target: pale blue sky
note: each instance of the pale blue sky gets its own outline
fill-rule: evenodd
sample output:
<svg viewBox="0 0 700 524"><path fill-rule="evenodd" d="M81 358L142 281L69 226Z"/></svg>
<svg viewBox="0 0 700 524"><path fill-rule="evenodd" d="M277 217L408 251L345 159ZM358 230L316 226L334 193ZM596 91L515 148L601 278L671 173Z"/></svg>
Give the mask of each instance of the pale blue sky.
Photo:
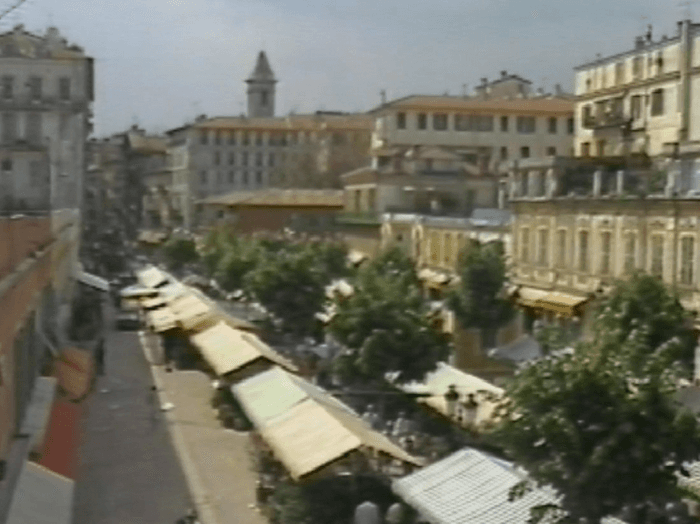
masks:
<svg viewBox="0 0 700 524"><path fill-rule="evenodd" d="M483 77L495 78L502 69L518 74L549 90L557 82L570 89L573 83L573 67L594 58L596 53L609 54L631 49L634 37L644 31L647 23L653 24L655 37L675 34L677 22L688 12L677 0L351 0L124 0L103 2L96 0L29 0L20 10L1 22L1 30L23 22L27 29L42 32L51 23L95 58L97 90L95 108L96 135L122 131L136 121L147 129L160 131L183 124L199 112L211 115L235 115L245 111L245 79L251 73L258 50L265 49L278 80L277 114L318 110L368 110L379 103L379 91L385 88L390 99L414 93L461 94L465 82L471 89ZM700 0L690 7L700 17Z"/></svg>

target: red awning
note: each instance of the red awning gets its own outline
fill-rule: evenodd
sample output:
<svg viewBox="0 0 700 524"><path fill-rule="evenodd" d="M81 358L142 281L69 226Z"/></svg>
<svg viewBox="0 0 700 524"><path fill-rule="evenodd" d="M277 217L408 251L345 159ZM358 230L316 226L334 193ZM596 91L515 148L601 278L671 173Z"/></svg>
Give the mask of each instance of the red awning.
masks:
<svg viewBox="0 0 700 524"><path fill-rule="evenodd" d="M72 479L76 478L80 437L80 424L82 409L82 404L77 404L64 399L55 399L46 432L43 445L38 463L45 468L65 477Z"/></svg>

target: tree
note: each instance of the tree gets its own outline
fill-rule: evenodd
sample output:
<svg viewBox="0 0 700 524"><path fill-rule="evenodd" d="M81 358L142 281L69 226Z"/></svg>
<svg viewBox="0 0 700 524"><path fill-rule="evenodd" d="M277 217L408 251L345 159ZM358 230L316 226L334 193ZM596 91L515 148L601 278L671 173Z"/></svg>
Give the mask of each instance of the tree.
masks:
<svg viewBox="0 0 700 524"><path fill-rule="evenodd" d="M506 281L506 266L504 258L502 244L498 243L491 243L483 245L475 241L461 254L458 272L461 279L458 289L449 295L448 303L462 326L466 328L481 328L483 335L484 342L487 346L495 344L495 331L511 319L514 312L510 302L502 294Z"/></svg>
<svg viewBox="0 0 700 524"><path fill-rule="evenodd" d="M561 496L560 509L569 521L599 522L604 516L625 514L628 524L647 522L654 513L662 514L660 508L679 502L677 474L683 473L683 464L700 457L700 429L694 415L676 404L674 398L679 379L688 373L683 358L683 340L689 335L683 324L683 315L677 314L678 324L665 323L667 318L678 313L673 299L648 277L639 276L628 283L620 283L604 303L594 323L595 339L577 343L572 351L557 352L521 370L507 388L507 401L501 406L492 436L518 464L524 467L536 484L552 486ZM643 304L650 299L643 293L651 293L656 305ZM540 517L550 508L533 508ZM662 321L648 316L651 311L662 316Z"/></svg>
<svg viewBox="0 0 700 524"><path fill-rule="evenodd" d="M437 362L444 360L449 352L448 336L432 323L428 305L423 298L420 288L410 275L375 264L361 269L354 283L354 293L347 297L336 297L334 303L337 313L328 324L328 331L348 349L336 363L337 370L348 379L382 380L387 372L395 372L399 383L423 379L426 373L435 369ZM410 271L416 272L411 266Z"/></svg>
<svg viewBox="0 0 700 524"><path fill-rule="evenodd" d="M233 238L222 248L221 253L215 268L214 277L224 290L229 291L241 289L244 287L244 280L247 274L256 268L260 261L265 258L266 250L260 243L254 240L242 238Z"/></svg>
<svg viewBox="0 0 700 524"><path fill-rule="evenodd" d="M194 262L199 258L194 240L181 238L172 238L163 245L162 250L166 260L166 262L171 269L180 269L183 265Z"/></svg>

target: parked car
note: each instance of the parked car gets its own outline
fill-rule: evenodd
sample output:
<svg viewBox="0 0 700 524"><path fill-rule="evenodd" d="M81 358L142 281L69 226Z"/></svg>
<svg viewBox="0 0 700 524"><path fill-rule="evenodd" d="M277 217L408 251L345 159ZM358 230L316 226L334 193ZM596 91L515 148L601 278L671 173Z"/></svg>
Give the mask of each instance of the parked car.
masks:
<svg viewBox="0 0 700 524"><path fill-rule="evenodd" d="M117 313L115 324L116 329L121 330L136 330L140 328L140 321L139 316L137 311L121 311Z"/></svg>

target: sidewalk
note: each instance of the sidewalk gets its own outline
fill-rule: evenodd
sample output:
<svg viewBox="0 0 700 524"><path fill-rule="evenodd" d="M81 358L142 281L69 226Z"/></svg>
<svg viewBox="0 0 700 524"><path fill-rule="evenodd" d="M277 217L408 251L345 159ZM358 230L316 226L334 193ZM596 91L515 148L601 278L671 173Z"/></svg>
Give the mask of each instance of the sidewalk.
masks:
<svg viewBox="0 0 700 524"><path fill-rule="evenodd" d="M199 371L183 371L174 369L170 374L161 365L151 365L151 370L159 395L159 401L165 409L165 415L170 433L184 470L202 524L267 524L267 520L254 509L256 472L252 468L248 450L249 446L248 435L223 428L210 404L213 391L208 377ZM153 347L154 338L146 336L141 339L148 363L158 362L157 348Z"/></svg>

